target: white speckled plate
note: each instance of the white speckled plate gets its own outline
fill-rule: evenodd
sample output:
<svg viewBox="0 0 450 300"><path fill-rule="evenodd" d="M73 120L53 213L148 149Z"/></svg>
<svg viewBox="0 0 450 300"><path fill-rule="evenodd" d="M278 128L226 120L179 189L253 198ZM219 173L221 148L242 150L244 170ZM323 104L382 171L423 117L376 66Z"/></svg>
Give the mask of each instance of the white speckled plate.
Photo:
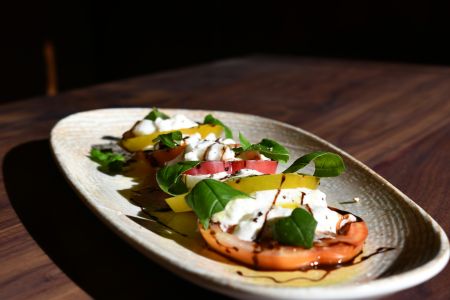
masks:
<svg viewBox="0 0 450 300"><path fill-rule="evenodd" d="M449 242L441 227L422 209L409 198L367 167L344 152L316 136L290 125L255 116L235 113L194 110L162 110L169 114L180 112L195 120L202 120L207 113L212 113L231 127L234 132L243 131L254 143L264 137L273 138L288 147L293 158L314 150L328 150L336 152L343 156L348 170L342 175L336 178L322 180L321 187L327 194L330 205L349 211L363 218L368 223L369 233L362 255L369 255L381 247L394 247L394 250L376 255L357 265L343 267L330 273L322 280L314 280L323 276L325 271L319 270L287 272L270 272L256 271L229 261L207 249L196 231L192 214L157 213L160 223L148 218L139 207L130 202L127 196L136 184L136 178L126 177L121 175L109 176L97 170L97 165L87 158L91 145L105 142L104 136L118 136L149 112L146 108L95 110L74 114L60 121L52 130L51 141L54 154L65 175L87 205L104 222L123 238L151 259L186 279L209 289L238 298L279 299L345 299L378 297L414 286L431 278L444 268L449 258ZM347 203L355 197L361 198L359 203ZM238 271L248 277L239 276ZM161 224L169 226L171 230Z"/></svg>

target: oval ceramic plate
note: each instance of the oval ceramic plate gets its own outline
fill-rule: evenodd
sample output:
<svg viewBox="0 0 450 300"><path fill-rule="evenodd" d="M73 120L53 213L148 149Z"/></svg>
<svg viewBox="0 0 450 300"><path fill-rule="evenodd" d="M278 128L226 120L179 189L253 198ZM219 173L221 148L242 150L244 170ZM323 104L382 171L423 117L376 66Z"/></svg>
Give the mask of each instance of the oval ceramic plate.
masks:
<svg viewBox="0 0 450 300"><path fill-rule="evenodd" d="M281 299L321 299L378 297L414 286L431 278L444 268L449 258L449 246L447 237L441 228L428 214L405 195L367 167L336 147L317 137L298 128L279 122L251 115L215 111L162 109L166 114L182 113L195 120L202 120L206 114L212 113L232 128L235 133L241 131L255 143L265 136L277 140L289 149L293 159L313 150L329 150L340 154L345 160L347 171L340 177L322 180L321 189L327 193L329 205L349 211L363 218L368 223L369 233L363 253L356 261L384 247L395 248L391 251L381 253L352 266L345 266L327 274L322 270L283 272L256 271L228 260L208 249L195 229L195 218L192 213L157 212L137 206L134 197L141 196L139 178L121 175L111 176L100 172L97 165L87 157L92 145L105 143L105 136L119 136L148 113L148 109L131 108L127 109L105 109L78 113L61 120L54 128L51 135L51 144L57 161L70 182L88 206L119 235L151 259L186 279L209 289L238 298ZM361 198L359 202L351 201L355 197Z"/></svg>

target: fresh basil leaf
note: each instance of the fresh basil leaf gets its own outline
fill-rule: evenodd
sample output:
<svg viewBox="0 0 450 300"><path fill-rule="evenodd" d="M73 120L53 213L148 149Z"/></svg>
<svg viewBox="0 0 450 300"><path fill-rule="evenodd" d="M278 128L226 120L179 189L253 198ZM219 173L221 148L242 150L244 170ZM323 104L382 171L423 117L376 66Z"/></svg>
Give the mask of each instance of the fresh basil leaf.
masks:
<svg viewBox="0 0 450 300"><path fill-rule="evenodd" d="M161 112L156 108L154 107L152 110L144 119L148 119L149 120L154 121L158 118L164 119L168 119L171 118L167 115Z"/></svg>
<svg viewBox="0 0 450 300"><path fill-rule="evenodd" d="M273 160L280 161L286 163L289 159L289 153L287 149L278 143L272 140L268 139L263 139L260 143L256 144L252 144L240 133L239 135L240 139L241 147L231 149L238 155L245 151L257 151L267 157Z"/></svg>
<svg viewBox="0 0 450 300"><path fill-rule="evenodd" d="M156 179L159 186L163 191L171 195L179 195L187 192L188 190L184 183L181 179L181 175L186 171L191 169L200 163L199 161L182 161L184 162L179 162L173 165L162 167L164 168L159 169L156 175Z"/></svg>
<svg viewBox="0 0 450 300"><path fill-rule="evenodd" d="M186 197L186 202L196 214L204 228L207 229L209 225L210 218L216 213L224 210L227 203L233 199L242 198L251 198L248 195L231 187L225 183L212 179L204 179L195 185L191 192Z"/></svg>
<svg viewBox="0 0 450 300"><path fill-rule="evenodd" d="M297 171L303 168L311 162L314 161L315 166L315 170L313 175L319 177L332 177L340 175L341 173L345 171L345 166L343 161L341 157L334 153L327 152L321 151L317 151L305 155L297 159L291 166L286 169L283 173L292 173Z"/></svg>
<svg viewBox="0 0 450 300"><path fill-rule="evenodd" d="M235 155L238 155L244 151L245 150L241 147L236 147L231 149L235 152Z"/></svg>
<svg viewBox="0 0 450 300"><path fill-rule="evenodd" d="M300 246L308 249L312 247L314 238L315 231L317 224L317 222L311 214L304 209L300 208L295 208L289 217L282 218L274 222L273 227L272 227L274 239L278 241L282 244L296 246Z"/></svg>
<svg viewBox="0 0 450 300"><path fill-rule="evenodd" d="M255 150L267 157L273 160L274 160L286 163L289 159L289 153L285 147L274 141L269 139L263 139L260 143L251 145L247 150Z"/></svg>
<svg viewBox="0 0 450 300"><path fill-rule="evenodd" d="M240 144L243 150L245 150L249 148L250 146L251 148L251 144L244 135L240 132L239 131L239 136Z"/></svg>
<svg viewBox="0 0 450 300"><path fill-rule="evenodd" d="M170 148L173 148L178 147L182 139L182 133L179 131L174 131L166 134L162 134L157 137L158 138L153 139L153 142L159 142L164 145Z"/></svg>
<svg viewBox="0 0 450 300"><path fill-rule="evenodd" d="M109 151L103 151L96 148L92 148L90 152L89 158L99 164L102 171L113 173L117 173L121 171L126 162L126 160L124 156L120 154Z"/></svg>
<svg viewBox="0 0 450 300"><path fill-rule="evenodd" d="M224 129L226 139L227 138L233 138L233 135L231 129L222 122L219 120L215 118L210 114L208 114L204 119L203 124L209 124L222 126Z"/></svg>

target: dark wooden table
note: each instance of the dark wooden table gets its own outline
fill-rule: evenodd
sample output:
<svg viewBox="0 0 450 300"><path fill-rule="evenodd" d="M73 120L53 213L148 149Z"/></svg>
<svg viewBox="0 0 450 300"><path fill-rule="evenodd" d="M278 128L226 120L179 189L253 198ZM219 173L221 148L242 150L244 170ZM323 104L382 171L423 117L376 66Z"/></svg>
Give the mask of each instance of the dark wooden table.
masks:
<svg viewBox="0 0 450 300"><path fill-rule="evenodd" d="M54 97L43 97L21 101L0 106L0 154L3 158L0 188L0 299L109 298L154 298L158 295L176 296L180 293L195 295L199 298L220 297L178 278L147 259L113 234L83 205L65 181L53 161L49 147L49 131L58 119L79 111L108 107L174 107L211 109L251 113L283 121L303 128L324 138L358 158L390 181L408 195L429 213L450 233L449 205L450 185L450 68L444 67L301 58L261 57L250 57L222 61L189 68L77 90ZM450 299L450 268L448 267L436 277L424 284L389 297L387 299Z"/></svg>

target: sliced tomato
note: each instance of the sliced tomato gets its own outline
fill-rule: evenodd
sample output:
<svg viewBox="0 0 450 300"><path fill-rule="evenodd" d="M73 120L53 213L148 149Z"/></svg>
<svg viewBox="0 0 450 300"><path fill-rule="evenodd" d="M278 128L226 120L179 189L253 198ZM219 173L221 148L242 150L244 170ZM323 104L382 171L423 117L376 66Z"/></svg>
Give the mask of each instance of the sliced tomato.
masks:
<svg viewBox="0 0 450 300"><path fill-rule="evenodd" d="M225 172L229 174L235 173L242 169L251 169L255 170L264 174L274 174L276 171L278 163L276 161L260 160L245 160L240 161L206 161L201 163L194 168L185 172L185 174L192 175L202 175L213 174L221 172Z"/></svg>
<svg viewBox="0 0 450 300"><path fill-rule="evenodd" d="M232 174L232 162L226 161L204 161L206 162L202 162L195 167L185 172L185 174L192 175L202 175L213 174L223 172L227 172L228 174Z"/></svg>
<svg viewBox="0 0 450 300"><path fill-rule="evenodd" d="M242 169L250 169L255 170L264 174L275 174L277 169L278 163L277 161L263 160L242 160L238 161L231 161L232 165L233 173L234 173Z"/></svg>
<svg viewBox="0 0 450 300"><path fill-rule="evenodd" d="M257 269L274 270L295 270L310 267L312 263L323 265L335 265L349 261L359 254L361 251L368 232L365 222L361 222L349 223L345 232L336 236L336 238L323 240L315 243L311 249L306 249L301 247L287 246L265 247L252 242L242 240L231 234L222 231L219 225L215 224L211 224L210 228L206 230L203 226L199 224L200 231L204 239L211 248L220 253L235 260Z"/></svg>
<svg viewBox="0 0 450 300"><path fill-rule="evenodd" d="M178 156L184 152L186 146L182 145L174 148L170 148L153 151L146 155L152 165L156 167L161 167L165 165L168 162L174 159Z"/></svg>

